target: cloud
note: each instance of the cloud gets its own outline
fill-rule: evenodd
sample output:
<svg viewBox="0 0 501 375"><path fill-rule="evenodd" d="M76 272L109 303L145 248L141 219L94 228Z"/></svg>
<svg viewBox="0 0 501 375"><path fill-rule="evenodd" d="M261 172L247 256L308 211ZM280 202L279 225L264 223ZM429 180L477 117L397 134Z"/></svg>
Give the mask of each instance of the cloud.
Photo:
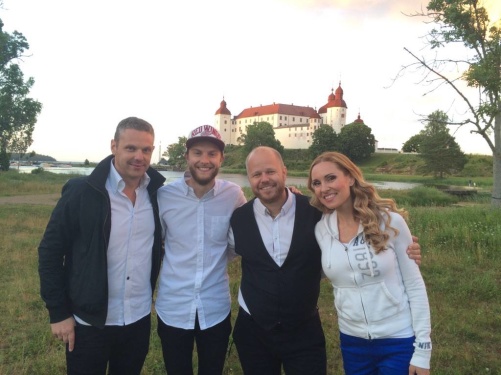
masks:
<svg viewBox="0 0 501 375"><path fill-rule="evenodd" d="M355 17L359 16L363 16L369 12L372 16L398 16L403 13L410 14L425 8L429 1L417 0L396 1L394 0L279 0L285 3L304 8L322 11L323 10L337 10L347 15Z"/></svg>

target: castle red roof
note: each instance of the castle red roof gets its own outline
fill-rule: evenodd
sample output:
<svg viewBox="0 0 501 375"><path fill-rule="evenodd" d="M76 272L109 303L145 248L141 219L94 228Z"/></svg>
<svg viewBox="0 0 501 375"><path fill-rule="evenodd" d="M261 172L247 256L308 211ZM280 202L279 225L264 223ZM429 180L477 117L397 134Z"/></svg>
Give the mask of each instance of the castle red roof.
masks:
<svg viewBox="0 0 501 375"><path fill-rule="evenodd" d="M360 114L359 112L358 117L354 122L355 123L365 124L363 123L365 122L361 119Z"/></svg>
<svg viewBox="0 0 501 375"><path fill-rule="evenodd" d="M220 108L216 111L215 115L221 115L219 114L226 115L231 115L231 113L227 108L227 104L225 100L224 101L224 97L220 104Z"/></svg>
<svg viewBox="0 0 501 375"><path fill-rule="evenodd" d="M277 114L291 116L299 116L311 118L315 118L320 119L320 117L316 110L310 107L299 106L284 104L280 104L272 103L274 104L256 107L252 107L244 109L240 114L236 116L236 119L248 118L258 116L273 115Z"/></svg>
<svg viewBox="0 0 501 375"><path fill-rule="evenodd" d="M333 89L332 88L331 93L328 98L328 102L323 106L319 109L318 113L323 114L321 113L326 113L328 108L336 107L347 108L346 102L344 101L343 96L343 90L341 87L341 83L339 83L339 85L334 95Z"/></svg>

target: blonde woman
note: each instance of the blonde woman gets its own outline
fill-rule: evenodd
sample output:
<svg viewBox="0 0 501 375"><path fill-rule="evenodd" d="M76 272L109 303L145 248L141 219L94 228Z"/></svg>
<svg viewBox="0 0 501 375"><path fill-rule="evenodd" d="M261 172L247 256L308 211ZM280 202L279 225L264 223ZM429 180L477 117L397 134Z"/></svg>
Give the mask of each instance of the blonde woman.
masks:
<svg viewBox="0 0 501 375"><path fill-rule="evenodd" d="M431 342L430 337L431 331L430 312L425 285L418 266L406 255L406 249L412 241L411 234L405 220L407 213L397 207L393 200L381 198L373 186L365 181L359 168L345 155L335 152L326 152L316 158L310 168L308 187L314 194L311 204L323 212L322 219L316 224L315 235L322 252L322 267L325 274L332 282L340 332L340 341L345 373L349 375L396 375L411 374L426 375L430 374Z"/></svg>

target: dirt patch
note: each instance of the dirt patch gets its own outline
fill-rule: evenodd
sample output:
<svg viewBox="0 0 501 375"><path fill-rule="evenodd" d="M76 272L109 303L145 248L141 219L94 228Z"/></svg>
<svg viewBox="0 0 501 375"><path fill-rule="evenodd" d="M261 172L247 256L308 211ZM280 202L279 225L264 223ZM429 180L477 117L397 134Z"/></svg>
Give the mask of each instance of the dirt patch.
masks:
<svg viewBox="0 0 501 375"><path fill-rule="evenodd" d="M43 205L48 205L55 206L60 197L60 193L56 193L52 194L48 194L26 195L0 197L0 205L7 204L20 204Z"/></svg>

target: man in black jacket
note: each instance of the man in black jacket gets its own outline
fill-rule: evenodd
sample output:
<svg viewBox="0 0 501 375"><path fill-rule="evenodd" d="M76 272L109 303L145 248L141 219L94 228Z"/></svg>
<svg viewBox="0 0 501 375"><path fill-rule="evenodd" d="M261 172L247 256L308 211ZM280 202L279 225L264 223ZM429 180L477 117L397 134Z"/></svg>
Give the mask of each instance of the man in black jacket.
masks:
<svg viewBox="0 0 501 375"><path fill-rule="evenodd" d="M41 286L41 295L49 312L52 334L66 344L67 374L105 374L108 367L109 374L140 374L149 346L151 305L153 292L160 267L162 251L162 240L156 195L157 189L163 185L165 178L149 166L154 147L154 130L148 122L135 117L129 117L119 123L111 143L112 154L100 162L89 176L69 180L62 189L62 195L52 214L39 247L39 271Z"/></svg>

